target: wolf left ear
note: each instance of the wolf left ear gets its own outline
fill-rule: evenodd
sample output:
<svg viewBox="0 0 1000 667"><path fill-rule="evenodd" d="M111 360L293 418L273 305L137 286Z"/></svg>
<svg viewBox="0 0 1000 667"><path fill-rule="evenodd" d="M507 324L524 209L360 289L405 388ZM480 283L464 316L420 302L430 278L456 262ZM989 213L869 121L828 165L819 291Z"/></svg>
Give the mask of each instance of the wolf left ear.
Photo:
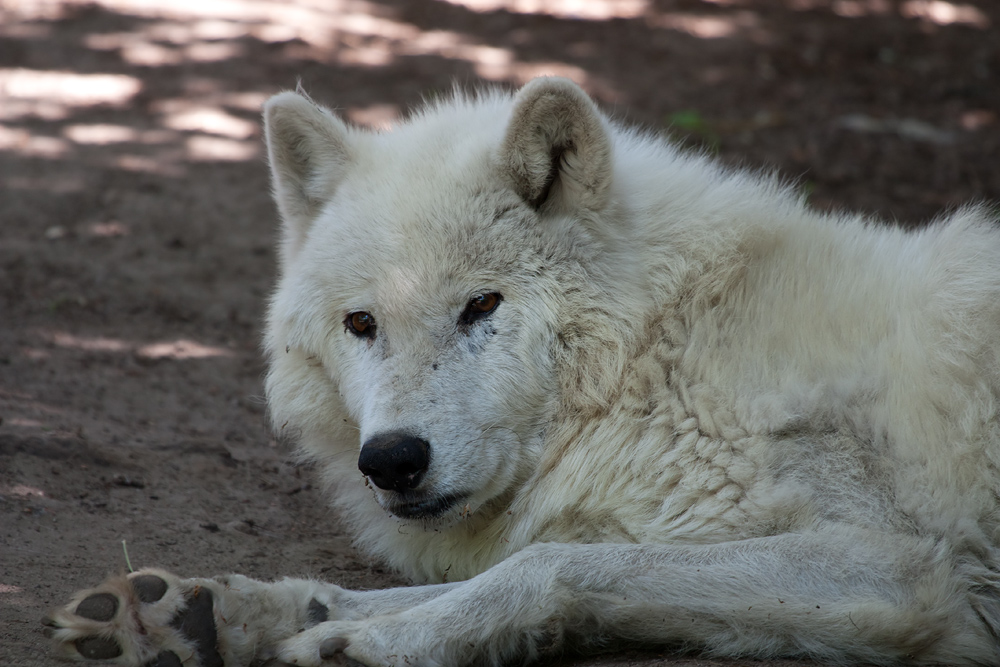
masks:
<svg viewBox="0 0 1000 667"><path fill-rule="evenodd" d="M570 80L559 78L538 78L526 84L516 96L512 115L499 155L501 168L509 178L516 192L536 209L550 211L579 209L600 210L606 204L611 178L611 145L604 121L593 102L586 93Z"/></svg>
<svg viewBox="0 0 1000 667"><path fill-rule="evenodd" d="M287 260L297 252L309 227L346 173L351 160L347 126L328 110L316 104L305 95L293 92L283 92L272 97L265 103L263 112L265 135L274 196L284 223L283 259Z"/></svg>

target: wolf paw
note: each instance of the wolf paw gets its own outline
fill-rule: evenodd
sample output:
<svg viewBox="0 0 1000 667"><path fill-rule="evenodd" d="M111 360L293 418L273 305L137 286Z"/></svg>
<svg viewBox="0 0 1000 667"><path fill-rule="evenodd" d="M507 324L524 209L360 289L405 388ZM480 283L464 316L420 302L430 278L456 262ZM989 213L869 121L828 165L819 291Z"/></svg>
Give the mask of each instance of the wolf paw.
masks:
<svg viewBox="0 0 1000 667"><path fill-rule="evenodd" d="M276 662L280 665L294 665L298 667L364 667L368 665L395 665L395 656L389 656L384 660L371 660L360 651L364 642L360 641L361 633L361 625L356 622L329 622L320 624L297 634L281 643L276 652Z"/></svg>
<svg viewBox="0 0 1000 667"><path fill-rule="evenodd" d="M126 576L112 577L96 588L79 592L68 605L53 612L43 620L46 636L55 640L59 657L77 660L106 660L132 667L223 667L224 662L219 652L212 590L194 580L182 580L162 570L145 569Z"/></svg>

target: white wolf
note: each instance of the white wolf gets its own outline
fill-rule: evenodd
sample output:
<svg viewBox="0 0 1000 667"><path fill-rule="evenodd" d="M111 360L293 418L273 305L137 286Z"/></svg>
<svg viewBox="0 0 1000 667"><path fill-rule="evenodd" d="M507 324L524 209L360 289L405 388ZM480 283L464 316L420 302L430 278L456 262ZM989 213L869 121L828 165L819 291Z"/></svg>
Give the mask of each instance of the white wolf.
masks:
<svg viewBox="0 0 1000 667"><path fill-rule="evenodd" d="M601 649L613 645L675 645L730 656L799 656L838 662L1000 665L1000 232L986 209L966 208L915 233L873 223L857 215L819 215L774 179L734 171L608 120L576 85L561 79L538 79L513 95L490 93L438 102L384 134L352 128L299 93L280 93L265 105L265 125L276 200L284 223L280 279L269 311L267 391L275 427L296 433L303 450L318 462L361 547L425 586L358 593L308 579L262 583L239 575L189 580L151 569L82 592L45 622L64 657L116 659L119 664L238 666L271 659L290 664L453 665L523 662L557 651Z"/></svg>

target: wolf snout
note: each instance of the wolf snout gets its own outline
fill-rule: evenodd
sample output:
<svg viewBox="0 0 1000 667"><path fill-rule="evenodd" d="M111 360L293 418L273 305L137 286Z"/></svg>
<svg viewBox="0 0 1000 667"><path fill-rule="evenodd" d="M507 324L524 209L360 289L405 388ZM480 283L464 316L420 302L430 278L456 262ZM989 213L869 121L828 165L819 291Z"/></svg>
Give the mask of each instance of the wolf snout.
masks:
<svg viewBox="0 0 1000 667"><path fill-rule="evenodd" d="M428 467L430 458L430 446L427 441L404 432L392 432L373 436L364 443L359 458L358 467L376 486L384 490L401 491L411 490L417 487Z"/></svg>

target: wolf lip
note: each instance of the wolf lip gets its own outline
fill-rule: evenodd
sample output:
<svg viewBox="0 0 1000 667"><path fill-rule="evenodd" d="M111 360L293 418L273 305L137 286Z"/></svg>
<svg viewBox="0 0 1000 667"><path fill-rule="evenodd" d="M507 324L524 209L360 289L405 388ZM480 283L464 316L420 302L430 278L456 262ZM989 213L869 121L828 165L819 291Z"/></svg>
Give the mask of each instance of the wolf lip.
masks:
<svg viewBox="0 0 1000 667"><path fill-rule="evenodd" d="M437 518L459 503L463 497L457 494L452 494L443 496L437 496L424 499L418 499L407 502L392 502L387 509L395 516L407 519L426 519Z"/></svg>

